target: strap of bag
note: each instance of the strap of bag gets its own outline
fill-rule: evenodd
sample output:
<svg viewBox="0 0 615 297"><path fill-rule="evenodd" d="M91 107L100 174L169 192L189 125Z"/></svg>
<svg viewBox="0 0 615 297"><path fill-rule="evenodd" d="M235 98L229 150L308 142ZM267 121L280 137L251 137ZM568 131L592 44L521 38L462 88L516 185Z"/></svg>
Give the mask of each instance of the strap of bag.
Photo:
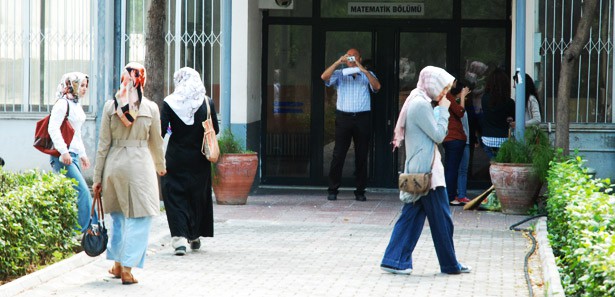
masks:
<svg viewBox="0 0 615 297"><path fill-rule="evenodd" d="M211 117L211 112L209 103L209 99L207 96L205 99L205 103L207 107L207 119L210 119Z"/></svg>
<svg viewBox="0 0 615 297"><path fill-rule="evenodd" d="M94 191L94 196L92 205L91 209L90 220L89 224L91 224L93 218L95 213L99 214L98 215L99 225L103 226L104 228L104 213L101 195L101 192L98 192ZM97 212L95 212L96 210L96 206L97 208Z"/></svg>

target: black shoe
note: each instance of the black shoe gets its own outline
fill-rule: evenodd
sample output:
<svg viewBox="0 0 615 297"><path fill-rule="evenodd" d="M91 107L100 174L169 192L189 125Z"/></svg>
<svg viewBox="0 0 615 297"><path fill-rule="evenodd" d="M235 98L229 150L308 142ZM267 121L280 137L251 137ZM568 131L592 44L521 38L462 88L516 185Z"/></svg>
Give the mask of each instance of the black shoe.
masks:
<svg viewBox="0 0 615 297"><path fill-rule="evenodd" d="M174 254L178 256L182 256L186 254L186 248L185 246L181 246L176 248Z"/></svg>
<svg viewBox="0 0 615 297"><path fill-rule="evenodd" d="M334 194L330 193L329 195L328 193L327 199L331 201L337 200L337 194Z"/></svg>
<svg viewBox="0 0 615 297"><path fill-rule="evenodd" d="M200 239L198 237L197 239L190 241L190 247L192 250L196 250L200 249L201 245Z"/></svg>
<svg viewBox="0 0 615 297"><path fill-rule="evenodd" d="M366 197L365 194L355 194L355 200L360 201L366 201Z"/></svg>

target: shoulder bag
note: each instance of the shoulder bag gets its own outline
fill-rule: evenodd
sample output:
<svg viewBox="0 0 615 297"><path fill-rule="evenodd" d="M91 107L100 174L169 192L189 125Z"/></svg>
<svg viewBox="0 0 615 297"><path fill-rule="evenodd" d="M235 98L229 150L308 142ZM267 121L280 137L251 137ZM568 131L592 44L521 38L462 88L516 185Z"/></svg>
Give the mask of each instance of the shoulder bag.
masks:
<svg viewBox="0 0 615 297"><path fill-rule="evenodd" d="M55 148L52 140L48 132L48 128L51 114L50 114L45 117L37 122L34 137L35 139L33 144L34 148L35 148L44 153L54 156L59 157L60 155L59 151ZM74 135L74 130L68 119L69 112L70 106L67 101L67 111L63 121L60 127L60 132L65 142L69 147Z"/></svg>
<svg viewBox="0 0 615 297"><path fill-rule="evenodd" d="M220 153L219 146L216 135L211 116L211 111L208 98L206 98L205 103L207 106L207 119L201 123L203 124L204 132L202 147L201 151L203 155L205 155L208 160L213 163L217 163Z"/></svg>
<svg viewBox="0 0 615 297"><path fill-rule="evenodd" d="M422 194L428 192L431 187L431 180L432 176L431 169L433 166L435 159L435 150L430 169L429 173L403 173L399 175L398 183L398 187L400 191L402 191L413 194Z"/></svg>
<svg viewBox="0 0 615 297"><path fill-rule="evenodd" d="M82 237L81 245L84 251L88 256L95 257L103 253L106 249L108 238L107 230L104 221L104 214L101 193L95 191L94 196L89 223L87 228ZM95 214L95 208L98 208L98 216L99 224L92 224L92 220Z"/></svg>

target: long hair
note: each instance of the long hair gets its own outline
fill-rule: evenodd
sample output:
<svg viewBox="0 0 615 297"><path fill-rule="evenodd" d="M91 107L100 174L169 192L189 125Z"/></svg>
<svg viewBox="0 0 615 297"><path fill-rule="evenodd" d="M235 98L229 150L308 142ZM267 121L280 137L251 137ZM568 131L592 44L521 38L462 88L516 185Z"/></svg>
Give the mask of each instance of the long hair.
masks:
<svg viewBox="0 0 615 297"><path fill-rule="evenodd" d="M498 67L489 75L486 82L485 93L490 95L489 107L495 107L499 105L506 100L510 98L510 94L509 78L504 70Z"/></svg>
<svg viewBox="0 0 615 297"><path fill-rule="evenodd" d="M526 82L525 87L525 103L526 109L529 105L529 100L531 95L533 95L539 103L538 105L540 113L541 112L542 113L540 105L540 102L536 87L535 86L534 82L530 75L526 74L525 77Z"/></svg>

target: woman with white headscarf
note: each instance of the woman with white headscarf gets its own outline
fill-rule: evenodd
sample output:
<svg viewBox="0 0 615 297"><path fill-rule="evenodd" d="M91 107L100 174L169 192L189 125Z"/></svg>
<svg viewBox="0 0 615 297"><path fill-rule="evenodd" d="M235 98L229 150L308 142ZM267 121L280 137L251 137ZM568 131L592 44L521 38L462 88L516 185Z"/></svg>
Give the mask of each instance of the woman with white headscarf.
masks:
<svg viewBox="0 0 615 297"><path fill-rule="evenodd" d="M82 233L87 228L89 220L92 202L92 198L87 184L82 174L82 169L88 169L90 166L90 162L87 156L81 134L81 129L86 119L86 116L79 100L84 97L88 89L89 83L89 79L87 75L80 72L71 72L63 75L57 88L56 97L57 100L53 107L48 127L48 131L55 147L61 154L59 157L51 156L50 163L54 172L59 173L61 169L66 169L66 177L73 178L77 181L77 185L74 186L78 193L77 203L78 209L77 215L79 227ZM66 144L59 129L68 112L68 120L75 131L72 141ZM97 218L93 218L93 223L97 223Z"/></svg>
<svg viewBox="0 0 615 297"><path fill-rule="evenodd" d="M143 96L143 90L146 80L146 69L139 63L131 62L124 67L122 75L120 88L113 99L106 102L103 108L98 148L95 167L93 191L102 193L102 199L105 213L111 214L113 223L107 249L107 259L114 261L114 266L108 271L114 278L121 278L123 285L139 283L131 273L133 267L143 268L148 242L148 237L151 225L152 217L158 215L160 210L157 174L162 177L166 173L158 105Z"/></svg>
<svg viewBox="0 0 615 297"><path fill-rule="evenodd" d="M164 137L169 126L171 133L166 153L166 165L169 173L162 179L162 190L168 223L172 238L172 245L175 255L185 255L188 243L192 250L198 250L201 244L200 237L213 237L213 217L211 171L211 164L201 152L204 133L202 122L207 119L209 107L215 131L219 132L218 122L214 103L206 94L206 90L198 72L191 68L185 67L176 71L174 75L175 91L165 98L161 113L162 135Z"/></svg>
<svg viewBox="0 0 615 297"><path fill-rule="evenodd" d="M406 157L404 173L432 173L431 187L426 193L414 194L400 191L400 199L405 202L398 220L395 225L392 234L381 263L381 269L387 272L395 274L411 274L413 267L412 253L422 232L425 220L428 220L431 233L440 267L441 273L454 274L467 273L471 272L471 267L459 263L456 257L453 240L453 232L454 228L450 210L443 167L440 154L436 146L443 141L448 131L449 110L450 102L445 95L454 85L455 79L443 69L427 65L420 73L417 86L410 94L406 100L398 119L393 143L394 147L399 146L401 140L405 140ZM439 105L434 110L431 102L435 102Z"/></svg>

